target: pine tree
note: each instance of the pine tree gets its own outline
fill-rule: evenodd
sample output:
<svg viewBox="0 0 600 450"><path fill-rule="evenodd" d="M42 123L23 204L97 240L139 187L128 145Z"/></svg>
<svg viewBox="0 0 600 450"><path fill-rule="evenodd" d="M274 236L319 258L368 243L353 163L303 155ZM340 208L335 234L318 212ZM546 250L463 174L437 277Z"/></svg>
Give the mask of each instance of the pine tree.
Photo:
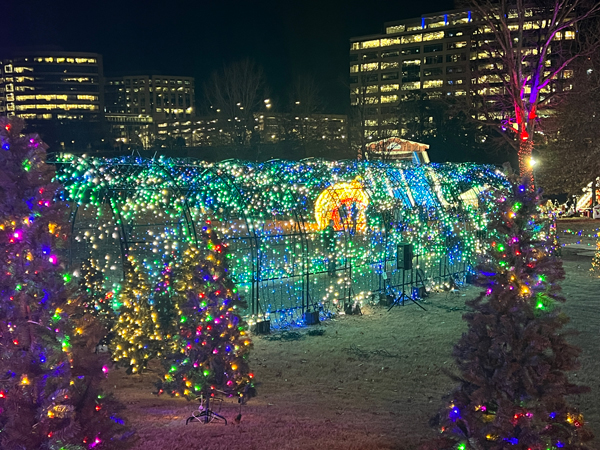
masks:
<svg viewBox="0 0 600 450"><path fill-rule="evenodd" d="M94 366L78 379L79 354L73 351L73 344L77 339L68 308L69 288L64 284L69 278L60 255L67 242L68 223L65 205L55 200L60 187L52 181L55 169L46 163L46 147L36 135L22 136L23 123L17 119L0 118L0 313L0 448L13 450L54 448L84 449L94 443L100 449L126 448L128 441L124 427L111 419L112 411L117 405L110 403L105 406L99 397L98 380L103 372L93 373ZM96 405L106 408L102 414L96 415Z"/></svg>
<svg viewBox="0 0 600 450"><path fill-rule="evenodd" d="M105 278L103 273L96 260L90 258L82 262L79 285L79 289L83 300L82 307L98 318L98 319L109 331L112 327L115 317L111 302L111 297L104 287Z"/></svg>
<svg viewBox="0 0 600 450"><path fill-rule="evenodd" d="M441 415L443 438L430 448L473 450L512 450L583 449L591 434L584 425L583 416L566 403L565 396L583 392L587 389L568 382L567 372L576 369L579 349L569 344L560 330L569 321L557 306L557 302L564 302L558 281L564 278L562 262L553 255L553 246L548 243L548 228L539 209L539 195L524 184L514 186L512 193L498 198L499 215L494 227L500 236L492 244L490 260L480 265L478 284L486 288L477 298L466 303L473 311L464 315L469 327L453 350L460 373L459 385L451 395L451 402Z"/></svg>
<svg viewBox="0 0 600 450"><path fill-rule="evenodd" d="M208 221L202 232L203 252L192 246L184 252L183 261L174 284L176 308L179 316L179 334L174 340L175 350L164 359L166 373L162 381L158 383L158 394L166 392L174 396L181 396L192 399L201 394L210 395L215 390L223 392L226 396L238 396L243 401L254 395L253 375L249 371L247 356L252 344L246 333L247 326L240 315L241 310L246 305L240 298L228 272L226 245L219 240Z"/></svg>
<svg viewBox="0 0 600 450"><path fill-rule="evenodd" d="M114 337L110 343L114 361L119 365L127 367L128 373L138 373L146 369L149 360L160 355L163 343L157 313L150 301L150 289L147 278L132 256L128 256L124 264L124 282L118 296L121 305L118 312L118 318L113 328Z"/></svg>

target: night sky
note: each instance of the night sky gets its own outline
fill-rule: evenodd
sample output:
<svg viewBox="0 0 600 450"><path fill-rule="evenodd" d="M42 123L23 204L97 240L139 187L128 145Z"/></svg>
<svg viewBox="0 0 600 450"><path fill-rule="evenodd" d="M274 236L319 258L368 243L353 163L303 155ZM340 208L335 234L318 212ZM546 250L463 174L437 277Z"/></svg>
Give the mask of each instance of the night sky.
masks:
<svg viewBox="0 0 600 450"><path fill-rule="evenodd" d="M172 0L168 1L98 0L7 0L3 8L1 48L50 45L60 46L63 50L97 52L103 54L105 75L147 72L194 76L200 93L203 82L213 70L220 68L225 63L249 57L263 66L275 102L285 98L288 87L296 76L311 73L319 82L328 111L344 113L349 102L347 87L349 38L383 32L383 22L421 16L428 13L452 9L452 0L395 1L373 0L240 1Z"/></svg>

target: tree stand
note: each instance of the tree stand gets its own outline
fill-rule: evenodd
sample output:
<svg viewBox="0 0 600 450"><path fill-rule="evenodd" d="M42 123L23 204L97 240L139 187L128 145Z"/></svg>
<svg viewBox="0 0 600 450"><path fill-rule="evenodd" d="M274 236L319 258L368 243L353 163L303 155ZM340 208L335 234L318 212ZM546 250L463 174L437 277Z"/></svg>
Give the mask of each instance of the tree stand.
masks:
<svg viewBox="0 0 600 450"><path fill-rule="evenodd" d="M191 416L186 419L186 425L193 421L197 421L203 423L209 423L213 421L223 421L227 426L227 419L219 414L210 409L210 403L211 395L201 395L199 399L200 403L198 410L193 411Z"/></svg>

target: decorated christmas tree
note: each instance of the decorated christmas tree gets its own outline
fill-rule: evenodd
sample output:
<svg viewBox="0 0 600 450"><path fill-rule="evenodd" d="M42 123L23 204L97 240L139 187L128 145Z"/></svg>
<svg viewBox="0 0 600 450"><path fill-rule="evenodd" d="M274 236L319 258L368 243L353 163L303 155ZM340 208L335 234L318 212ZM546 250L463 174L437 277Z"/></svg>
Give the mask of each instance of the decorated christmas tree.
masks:
<svg viewBox="0 0 600 450"><path fill-rule="evenodd" d="M472 450L513 449L517 450L586 449L584 443L592 439L581 414L567 404L565 396L587 391L569 381L568 372L577 368L579 349L569 344L561 330L568 320L556 304L565 300L560 294L559 281L564 278L562 262L553 255L553 246L548 244L548 226L539 208L539 195L524 184L517 184L511 192L498 198L498 217L494 225L498 238L493 242L489 261L480 265L478 284L486 289L475 299L467 303L473 311L464 315L469 327L453 350L460 373L457 379L459 385L451 395L451 401L442 414L442 439L426 448Z"/></svg>
<svg viewBox="0 0 600 450"><path fill-rule="evenodd" d="M101 323L109 330L111 329L115 318L114 311L111 304L112 294L106 291L104 287L105 278L103 273L96 260L90 258L83 261L81 267L79 286L80 293L82 297L82 305L85 309L98 318Z"/></svg>
<svg viewBox="0 0 600 450"><path fill-rule="evenodd" d="M182 262L174 282L176 308L178 313L179 332L174 341L174 350L164 360L166 373L158 386L158 394L166 392L174 396L181 396L192 399L200 395L213 395L217 390L228 396L237 396L244 400L254 395L253 376L249 371L247 356L252 344L246 333L247 327L240 315L245 305L240 298L228 272L227 253L227 246L219 240L208 221L202 230L202 250L190 246L184 253Z"/></svg>
<svg viewBox="0 0 600 450"><path fill-rule="evenodd" d="M128 256L124 264L124 281L118 296L120 307L118 311L118 317L113 328L113 338L111 342L111 348L114 361L119 365L127 367L128 373L138 373L146 369L149 360L161 354L162 344L162 335L157 313L150 299L151 292L146 276L133 257Z"/></svg>
<svg viewBox="0 0 600 450"><path fill-rule="evenodd" d="M128 444L126 429L114 413L119 407L111 401L105 404L97 385L104 374L95 363L80 372L79 332L69 311L74 305L68 301L70 291L65 284L70 279L60 255L67 241L68 224L65 205L55 200L60 187L52 181L55 169L46 163L46 146L34 135L25 136L21 134L23 126L21 120L0 118L0 419L0 449L85 449L93 447L100 449L126 448Z"/></svg>
<svg viewBox="0 0 600 450"><path fill-rule="evenodd" d="M165 262L163 270L161 272L160 280L155 287L152 298L153 304L158 316L158 321L165 345L167 345L178 328L177 320L178 316L173 300L173 293L172 280L174 263L172 258Z"/></svg>

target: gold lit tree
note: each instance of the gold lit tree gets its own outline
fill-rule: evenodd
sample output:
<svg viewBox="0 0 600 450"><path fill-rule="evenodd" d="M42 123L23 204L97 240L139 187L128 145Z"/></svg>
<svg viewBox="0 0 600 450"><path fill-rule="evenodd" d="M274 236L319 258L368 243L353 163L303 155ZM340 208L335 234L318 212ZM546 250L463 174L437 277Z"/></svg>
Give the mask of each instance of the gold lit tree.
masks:
<svg viewBox="0 0 600 450"><path fill-rule="evenodd" d="M118 312L118 317L113 328L114 336L111 345L113 360L119 365L127 367L128 373L138 373L146 368L149 360L161 354L162 336L156 310L150 301L150 289L147 278L132 256L128 256L124 264L124 281L118 297L121 305Z"/></svg>

